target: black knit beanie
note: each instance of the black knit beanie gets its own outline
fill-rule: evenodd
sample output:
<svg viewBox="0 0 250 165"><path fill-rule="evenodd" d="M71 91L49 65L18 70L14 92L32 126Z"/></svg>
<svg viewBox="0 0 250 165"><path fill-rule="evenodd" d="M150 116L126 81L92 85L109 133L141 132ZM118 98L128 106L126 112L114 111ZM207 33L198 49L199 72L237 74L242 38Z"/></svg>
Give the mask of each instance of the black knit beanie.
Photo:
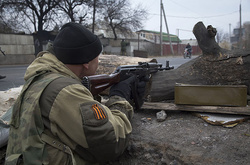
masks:
<svg viewBox="0 0 250 165"><path fill-rule="evenodd" d="M71 22L64 25L63 26L56 37L53 43L53 47L55 54L56 57L65 64L82 64L87 63L95 58L100 54L102 50L102 46L100 41L98 37L91 32L80 24Z"/></svg>

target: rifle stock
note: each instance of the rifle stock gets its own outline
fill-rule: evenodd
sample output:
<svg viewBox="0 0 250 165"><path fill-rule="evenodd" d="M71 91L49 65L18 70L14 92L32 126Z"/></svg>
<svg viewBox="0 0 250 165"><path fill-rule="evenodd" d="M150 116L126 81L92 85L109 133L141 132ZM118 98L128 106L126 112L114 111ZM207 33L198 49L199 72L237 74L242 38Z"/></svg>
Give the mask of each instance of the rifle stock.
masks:
<svg viewBox="0 0 250 165"><path fill-rule="evenodd" d="M114 73L109 75L105 74L89 76L85 76L83 79L82 84L89 89L93 96L97 95L109 87L116 83L120 82L120 74L118 73Z"/></svg>

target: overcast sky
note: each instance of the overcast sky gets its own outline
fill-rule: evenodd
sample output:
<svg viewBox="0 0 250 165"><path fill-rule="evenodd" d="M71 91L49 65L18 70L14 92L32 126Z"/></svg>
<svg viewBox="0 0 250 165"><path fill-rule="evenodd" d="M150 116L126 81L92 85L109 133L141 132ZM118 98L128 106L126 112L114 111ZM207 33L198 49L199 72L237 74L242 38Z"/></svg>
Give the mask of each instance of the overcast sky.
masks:
<svg viewBox="0 0 250 165"><path fill-rule="evenodd" d="M168 27L171 34L179 35L179 39L186 39L195 38L192 32L193 27L197 22L202 21L206 27L209 25L211 25L217 29L217 31L221 31L229 34L229 24L231 24L231 35L234 27L235 28L239 27L240 14L239 13L240 4L241 4L242 18L242 24L245 22L250 21L250 0L162 0L164 8L166 14ZM130 0L131 4L134 6L139 4L143 7L147 9L149 14L147 21L146 20L143 29L148 30L160 31L160 4L161 0ZM167 32L165 24L164 17L162 17L162 26L163 32Z"/></svg>

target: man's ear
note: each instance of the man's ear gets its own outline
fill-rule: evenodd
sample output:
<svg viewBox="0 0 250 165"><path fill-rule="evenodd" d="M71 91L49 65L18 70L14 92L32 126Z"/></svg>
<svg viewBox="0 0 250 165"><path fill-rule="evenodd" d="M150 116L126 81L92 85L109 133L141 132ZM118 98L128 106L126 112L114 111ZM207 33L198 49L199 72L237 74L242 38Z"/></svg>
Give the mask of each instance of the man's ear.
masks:
<svg viewBox="0 0 250 165"><path fill-rule="evenodd" d="M84 69L87 69L88 71L89 65L87 62L86 64L82 64Z"/></svg>

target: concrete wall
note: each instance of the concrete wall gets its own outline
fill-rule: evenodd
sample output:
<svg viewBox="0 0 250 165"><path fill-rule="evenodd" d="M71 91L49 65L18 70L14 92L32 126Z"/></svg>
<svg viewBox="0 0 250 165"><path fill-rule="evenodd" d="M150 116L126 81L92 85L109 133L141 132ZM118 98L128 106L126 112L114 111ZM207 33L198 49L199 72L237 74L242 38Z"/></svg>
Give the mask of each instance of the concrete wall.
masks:
<svg viewBox="0 0 250 165"><path fill-rule="evenodd" d="M0 34L0 46L2 51L4 51L5 55L5 57L0 51L0 65L10 65L30 64L35 58L35 51L33 37L32 35L28 35L8 34Z"/></svg>
<svg viewBox="0 0 250 165"><path fill-rule="evenodd" d="M103 54L110 54L115 55L119 55L123 54L121 52L121 47L106 46L104 47L103 48ZM126 56L133 56L133 47L131 46L126 46Z"/></svg>
<svg viewBox="0 0 250 165"><path fill-rule="evenodd" d="M116 40L104 38L101 38L101 41L103 45L103 53L106 54L110 54L121 55L121 46L120 44L121 40ZM130 43L128 44L130 45L126 46L126 56L134 56L134 50L138 50L138 41L136 40L125 40ZM139 44L139 49L143 51L147 51L146 48L148 48L149 44L148 42L140 41ZM153 45L155 44L151 44L149 45Z"/></svg>

